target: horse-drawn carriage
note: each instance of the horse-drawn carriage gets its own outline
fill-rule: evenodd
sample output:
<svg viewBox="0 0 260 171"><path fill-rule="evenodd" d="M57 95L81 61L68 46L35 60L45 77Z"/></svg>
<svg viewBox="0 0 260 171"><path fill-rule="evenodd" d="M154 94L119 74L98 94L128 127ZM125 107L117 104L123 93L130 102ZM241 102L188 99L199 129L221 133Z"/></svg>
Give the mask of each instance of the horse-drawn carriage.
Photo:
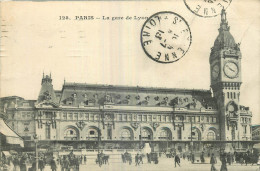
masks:
<svg viewBox="0 0 260 171"><path fill-rule="evenodd" d="M104 153L100 153L98 154L97 155L96 164L99 164L100 167L102 164L109 164L108 159L109 159L109 155L105 155Z"/></svg>
<svg viewBox="0 0 260 171"><path fill-rule="evenodd" d="M122 155L122 159L123 163L129 163L130 166L132 162L132 157L130 153L126 152L123 154Z"/></svg>
<svg viewBox="0 0 260 171"><path fill-rule="evenodd" d="M160 163L159 162L158 158L158 154L154 152L151 152L150 155L150 161L155 163L156 164Z"/></svg>

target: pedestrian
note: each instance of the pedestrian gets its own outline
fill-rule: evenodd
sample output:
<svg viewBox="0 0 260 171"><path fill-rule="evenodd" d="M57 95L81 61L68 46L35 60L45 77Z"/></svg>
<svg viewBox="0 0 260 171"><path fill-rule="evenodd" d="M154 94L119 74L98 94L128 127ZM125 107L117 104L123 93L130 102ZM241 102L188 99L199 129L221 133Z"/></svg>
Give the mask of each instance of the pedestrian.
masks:
<svg viewBox="0 0 260 171"><path fill-rule="evenodd" d="M53 156L50 162L51 169L52 171L56 171L57 170L57 166L55 161L54 158Z"/></svg>
<svg viewBox="0 0 260 171"><path fill-rule="evenodd" d="M84 164L86 164L87 158L85 154L84 157Z"/></svg>
<svg viewBox="0 0 260 171"><path fill-rule="evenodd" d="M38 168L41 170L39 171L43 171L45 166L43 158L40 158L38 162Z"/></svg>
<svg viewBox="0 0 260 171"><path fill-rule="evenodd" d="M211 167L211 171L216 171L217 169L215 167L216 162L217 164L216 156L215 158L214 153L212 153L210 160Z"/></svg>
<svg viewBox="0 0 260 171"><path fill-rule="evenodd" d="M148 163L151 163L151 154L148 154L147 152L147 157Z"/></svg>
<svg viewBox="0 0 260 171"><path fill-rule="evenodd" d="M204 152L202 152L200 156L201 163L204 163L205 161L204 156Z"/></svg>
<svg viewBox="0 0 260 171"><path fill-rule="evenodd" d="M67 157L64 157L64 158L61 163L61 169L62 167L61 171L69 171L69 167L70 163Z"/></svg>
<svg viewBox="0 0 260 171"><path fill-rule="evenodd" d="M195 160L195 156L193 152L191 155L191 160L193 164Z"/></svg>
<svg viewBox="0 0 260 171"><path fill-rule="evenodd" d="M227 155L227 162L230 166L231 164L231 156L230 151Z"/></svg>
<svg viewBox="0 0 260 171"><path fill-rule="evenodd" d="M176 162L179 166L180 168L180 158L177 153L175 156L175 168L176 166Z"/></svg>
<svg viewBox="0 0 260 171"><path fill-rule="evenodd" d="M220 171L228 171L226 163L227 163L226 160L226 153L224 153L221 158L221 162L222 162L221 166Z"/></svg>
<svg viewBox="0 0 260 171"><path fill-rule="evenodd" d="M19 163L20 165L20 171L27 171L26 163L26 159L25 156L22 156Z"/></svg>
<svg viewBox="0 0 260 171"><path fill-rule="evenodd" d="M139 154L136 154L135 156L135 160L136 166L139 165Z"/></svg>
<svg viewBox="0 0 260 171"><path fill-rule="evenodd" d="M18 171L19 163L19 161L18 156L14 156L13 162L14 166L14 171Z"/></svg>
<svg viewBox="0 0 260 171"><path fill-rule="evenodd" d="M36 161L37 160L33 159L32 166L30 169L29 167L29 171L36 171Z"/></svg>

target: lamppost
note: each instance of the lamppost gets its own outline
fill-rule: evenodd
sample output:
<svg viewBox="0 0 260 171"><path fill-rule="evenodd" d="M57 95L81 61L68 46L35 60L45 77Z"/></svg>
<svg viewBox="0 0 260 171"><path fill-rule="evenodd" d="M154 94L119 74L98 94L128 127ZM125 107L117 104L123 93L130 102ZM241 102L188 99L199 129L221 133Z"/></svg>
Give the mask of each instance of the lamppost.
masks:
<svg viewBox="0 0 260 171"><path fill-rule="evenodd" d="M34 134L33 139L34 137L35 149L35 158L36 162L35 160L36 164L36 171L38 170L38 154L37 150L38 138L37 134Z"/></svg>

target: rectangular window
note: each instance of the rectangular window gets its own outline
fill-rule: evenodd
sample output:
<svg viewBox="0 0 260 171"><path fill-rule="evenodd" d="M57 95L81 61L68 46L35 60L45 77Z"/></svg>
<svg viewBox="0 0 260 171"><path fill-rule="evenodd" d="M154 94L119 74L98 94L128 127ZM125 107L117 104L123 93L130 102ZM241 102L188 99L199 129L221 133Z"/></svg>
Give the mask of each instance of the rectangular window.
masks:
<svg viewBox="0 0 260 171"><path fill-rule="evenodd" d="M119 114L118 117L119 117L118 120L121 121L122 121L122 114Z"/></svg>
<svg viewBox="0 0 260 171"><path fill-rule="evenodd" d="M50 125L46 124L45 127L46 139L50 139Z"/></svg>
<svg viewBox="0 0 260 171"><path fill-rule="evenodd" d="M202 116L201 119L202 123L204 120L204 116Z"/></svg>
<svg viewBox="0 0 260 171"><path fill-rule="evenodd" d="M149 115L148 117L148 121L150 121L151 123L152 119L152 115Z"/></svg>
<svg viewBox="0 0 260 171"><path fill-rule="evenodd" d="M138 121L142 121L142 115L138 115Z"/></svg>
<svg viewBox="0 0 260 171"><path fill-rule="evenodd" d="M52 112L45 112L45 116L48 120L49 119L52 117Z"/></svg>
<svg viewBox="0 0 260 171"><path fill-rule="evenodd" d="M63 119L66 120L67 118L67 113L63 113Z"/></svg>
<svg viewBox="0 0 260 171"><path fill-rule="evenodd" d="M163 116L163 122L166 122L166 116Z"/></svg>
<svg viewBox="0 0 260 171"><path fill-rule="evenodd" d="M95 121L99 121L99 114L95 114L94 117L95 117Z"/></svg>
<svg viewBox="0 0 260 171"><path fill-rule="evenodd" d="M110 140L112 139L112 131L111 127L108 127L107 132L107 139Z"/></svg>
<svg viewBox="0 0 260 171"><path fill-rule="evenodd" d="M132 121L132 115L130 113L128 116L128 121Z"/></svg>
<svg viewBox="0 0 260 171"><path fill-rule="evenodd" d="M156 115L153 115L153 121L156 121L157 120L156 117L157 119Z"/></svg>
<svg viewBox="0 0 260 171"><path fill-rule="evenodd" d="M85 115L85 119L88 120L89 120L89 114L87 112Z"/></svg>
<svg viewBox="0 0 260 171"><path fill-rule="evenodd" d="M170 122L171 122L171 116L167 116L167 121Z"/></svg>
<svg viewBox="0 0 260 171"><path fill-rule="evenodd" d="M177 127L177 136L179 140L182 139L182 128L181 127Z"/></svg>
<svg viewBox="0 0 260 171"><path fill-rule="evenodd" d="M74 113L74 120L78 120L78 113Z"/></svg>
<svg viewBox="0 0 260 171"><path fill-rule="evenodd" d="M73 114L71 113L70 112L68 118L69 116L69 120L72 120L73 118Z"/></svg>
<svg viewBox="0 0 260 171"><path fill-rule="evenodd" d="M213 124L213 117L211 117L211 121Z"/></svg>
<svg viewBox="0 0 260 171"><path fill-rule="evenodd" d="M243 133L246 134L247 132L247 126L244 126L244 128Z"/></svg>
<svg viewBox="0 0 260 171"><path fill-rule="evenodd" d="M158 115L158 121L161 122L161 115Z"/></svg>
<svg viewBox="0 0 260 171"><path fill-rule="evenodd" d="M213 123L216 123L216 117L213 118Z"/></svg>
<svg viewBox="0 0 260 171"><path fill-rule="evenodd" d="M94 114L90 114L90 116L89 120L94 121Z"/></svg>
<svg viewBox="0 0 260 171"><path fill-rule="evenodd" d="M206 118L206 122L209 122L209 117L207 116Z"/></svg>
<svg viewBox="0 0 260 171"><path fill-rule="evenodd" d="M127 115L125 113L123 116L123 121L127 121Z"/></svg>
<svg viewBox="0 0 260 171"><path fill-rule="evenodd" d="M147 121L147 116L145 115L143 115L143 121Z"/></svg>
<svg viewBox="0 0 260 171"><path fill-rule="evenodd" d="M197 122L200 122L200 116L197 117Z"/></svg>

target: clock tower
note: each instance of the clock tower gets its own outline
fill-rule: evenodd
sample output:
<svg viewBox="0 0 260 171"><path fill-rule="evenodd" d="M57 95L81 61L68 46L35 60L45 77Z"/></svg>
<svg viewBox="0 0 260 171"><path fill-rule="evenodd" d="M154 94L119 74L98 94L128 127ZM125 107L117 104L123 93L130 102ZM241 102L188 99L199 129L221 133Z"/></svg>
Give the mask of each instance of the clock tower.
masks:
<svg viewBox="0 0 260 171"><path fill-rule="evenodd" d="M211 87L213 91L214 98L216 99L217 105L218 107L220 135L221 140L231 141L239 139L239 134L240 126L239 122L240 112L239 101L241 81L241 54L239 46L241 44L236 44L234 39L230 32L230 28L227 21L226 15L226 11L223 9L221 13L221 21L219 30L219 34L215 40L214 45L211 49L210 60Z"/></svg>

